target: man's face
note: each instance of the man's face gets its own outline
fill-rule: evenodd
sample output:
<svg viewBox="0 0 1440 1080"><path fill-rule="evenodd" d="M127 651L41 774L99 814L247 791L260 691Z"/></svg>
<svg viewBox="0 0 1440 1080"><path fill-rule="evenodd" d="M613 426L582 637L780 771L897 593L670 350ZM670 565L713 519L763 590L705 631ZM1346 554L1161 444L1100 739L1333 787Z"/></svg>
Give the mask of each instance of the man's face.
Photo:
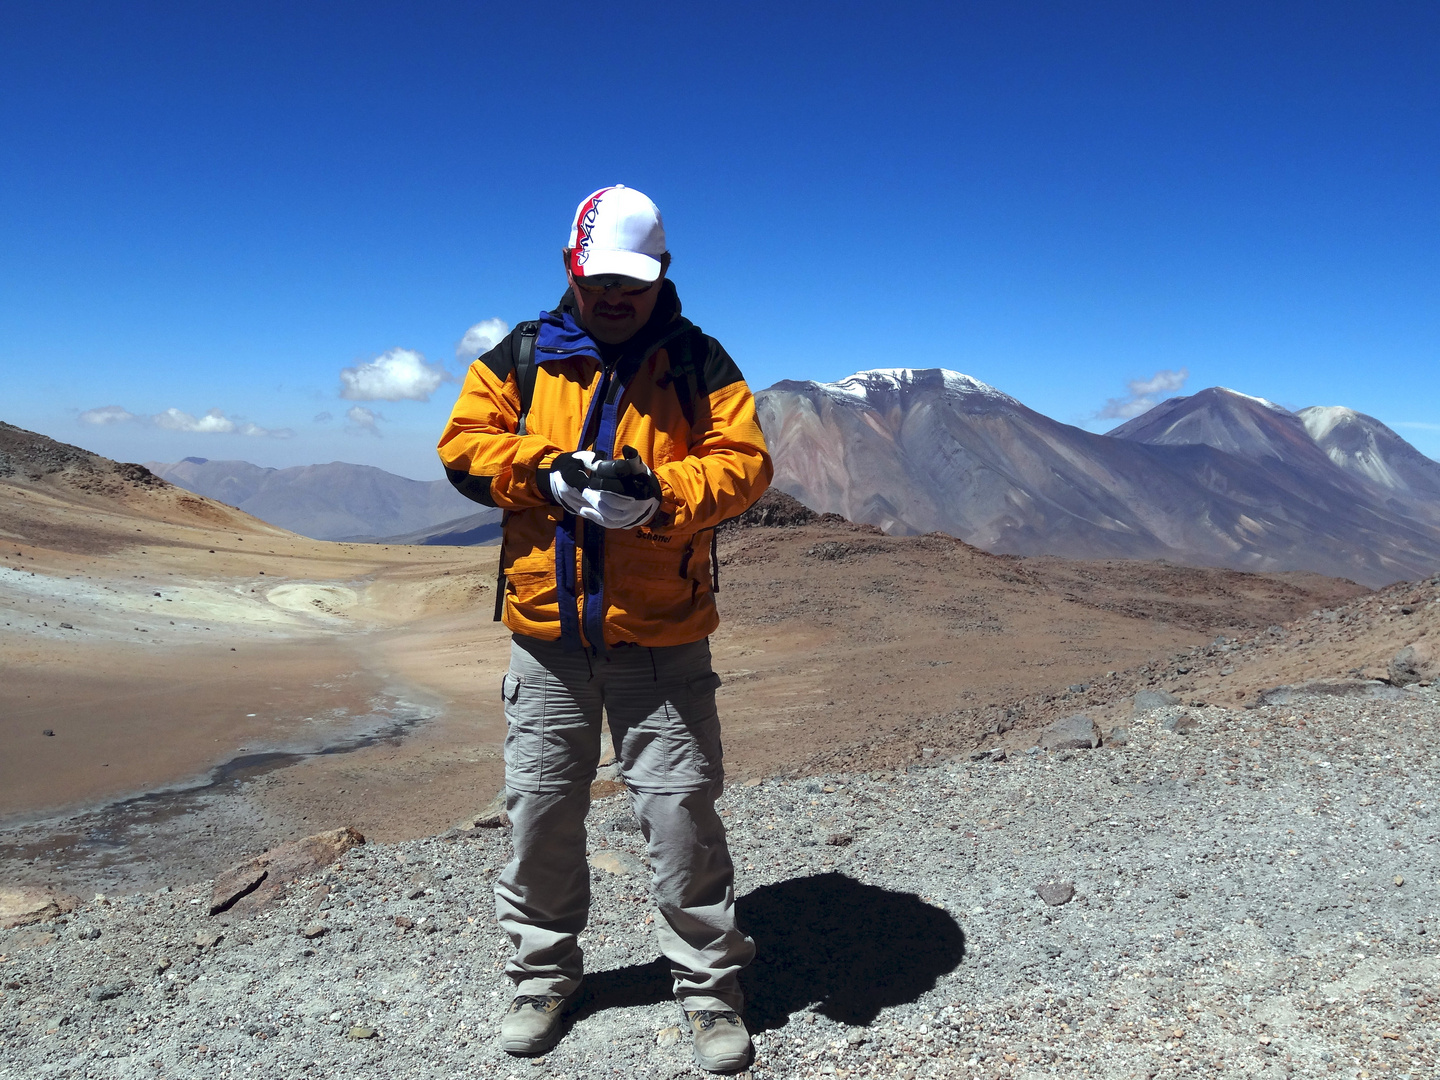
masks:
<svg viewBox="0 0 1440 1080"><path fill-rule="evenodd" d="M602 291L593 291L583 288L569 269L567 251L566 255L567 275L577 306L581 325L598 341L609 344L619 344L629 340L649 321L657 302L664 277L664 268L668 266L668 255L662 257L662 274L648 289L640 282L620 278L615 285ZM636 288L644 288L643 292L633 293Z"/></svg>

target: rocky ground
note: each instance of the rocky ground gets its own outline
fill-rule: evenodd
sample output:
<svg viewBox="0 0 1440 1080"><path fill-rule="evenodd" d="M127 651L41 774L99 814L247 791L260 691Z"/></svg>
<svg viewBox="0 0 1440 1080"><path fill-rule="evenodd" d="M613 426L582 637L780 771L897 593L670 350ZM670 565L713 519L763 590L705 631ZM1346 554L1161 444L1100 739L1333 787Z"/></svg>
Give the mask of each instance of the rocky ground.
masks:
<svg viewBox="0 0 1440 1080"><path fill-rule="evenodd" d="M1310 575L1246 575L1141 564L997 559L941 537L884 539L843 523L805 519L723 535L725 630L716 636L733 778L723 803L737 860L741 918L760 949L746 982L758 1054L751 1077L1433 1076L1439 1071L1440 865L1434 804L1440 770L1440 577L1372 592ZM590 976L560 1044L541 1060L512 1060L494 1049L493 1031L509 997L489 891L509 846L504 827L439 830L493 792L498 721L476 713L462 736L431 730L361 767L362 750L262 775L218 817L178 814L174 831L132 842L174 870L171 840L203 855L245 822L276 840L345 822L409 830L392 842L289 848L213 881L40 906L17 885L56 879L32 851L0 883L0 1077L582 1077L698 1075L655 948L642 842L621 793L596 801L591 829L595 906L585 945ZM145 602L166 603L167 578L225 581L242 603L279 583L364 579L368 608L411 629L374 638L364 670L423 670L453 700L494 702L502 636L472 625L479 570L431 550L325 551L277 536L257 559L254 532L226 518L224 535L203 532L198 510L124 476L123 500L163 503L164 537L120 513L81 469L83 498L12 479L5 527L54 544L10 550L14 607L40 605L36 579L152 574ZM0 644L10 673L30 673L0 718L11 724L0 771L14 785L50 760L94 765L71 778L97 796L143 783L103 776L126 767L88 729L64 730L49 698L110 655L113 671L166 683L187 653L123 641L107 651L44 636L60 623L46 608ZM264 667L275 703L244 698L195 669L217 702L212 716L188 701L178 733L211 722L220 761L245 722L298 714ZM295 800L282 831L262 795L289 772ZM216 651L238 680L256 685L233 641ZM75 539L81 510L98 521L85 545ZM74 844L113 844L114 834L89 829ZM108 725L123 698L100 686ZM167 740L135 741L142 764ZM138 619L118 631L154 637Z"/></svg>
<svg viewBox="0 0 1440 1080"><path fill-rule="evenodd" d="M1434 1077L1440 1057L1440 816L1435 816L1440 687L1354 681L1316 693L1295 689L1253 709L1167 705L1133 711L1122 736L1103 748L969 755L925 754L904 770L751 781L728 789L723 804L738 865L741 917L760 949L746 982L757 1052L752 1077L1161 1076ZM641 839L622 795L596 801L591 828L595 905L585 944L590 977L563 1041L541 1060L512 1060L493 1048L493 1030L509 995L500 970L507 946L494 927L489 888L508 853L505 829L456 830L432 839L354 847L265 905L211 915L211 884L91 902L53 920L0 933L0 1077L166 1077L255 1075L580 1078L697 1075L656 953Z"/></svg>

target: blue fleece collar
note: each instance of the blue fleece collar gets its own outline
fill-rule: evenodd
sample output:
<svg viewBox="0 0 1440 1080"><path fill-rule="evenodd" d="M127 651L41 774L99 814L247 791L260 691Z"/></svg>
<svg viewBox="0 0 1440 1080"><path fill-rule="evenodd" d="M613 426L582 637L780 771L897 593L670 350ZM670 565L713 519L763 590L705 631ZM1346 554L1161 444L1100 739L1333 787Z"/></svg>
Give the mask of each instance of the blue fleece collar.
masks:
<svg viewBox="0 0 1440 1080"><path fill-rule="evenodd" d="M570 312L558 312L546 311L541 313L536 341L536 360L541 363L559 356L590 356L599 362L601 358L599 349L593 338L577 323Z"/></svg>

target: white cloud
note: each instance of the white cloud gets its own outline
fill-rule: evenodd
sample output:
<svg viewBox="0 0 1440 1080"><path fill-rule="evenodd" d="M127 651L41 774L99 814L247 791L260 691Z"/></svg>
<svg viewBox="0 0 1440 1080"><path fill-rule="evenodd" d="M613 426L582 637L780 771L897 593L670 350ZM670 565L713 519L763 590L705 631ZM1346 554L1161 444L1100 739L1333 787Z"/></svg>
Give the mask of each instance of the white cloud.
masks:
<svg viewBox="0 0 1440 1080"><path fill-rule="evenodd" d="M345 413L348 421L347 429L354 433L368 434L377 437L383 437L377 424L385 419L381 414L362 406L353 406Z"/></svg>
<svg viewBox="0 0 1440 1080"><path fill-rule="evenodd" d="M200 418L174 407L149 416L132 413L122 407L113 405L82 411L78 417L81 422L98 426L119 423L135 423L177 432L209 434L236 434L252 437L288 438L295 433L289 428L267 429L252 422L225 415L221 409L212 409Z"/></svg>
<svg viewBox="0 0 1440 1080"><path fill-rule="evenodd" d="M237 422L225 416L221 410L213 409L203 416L199 418L173 407L151 417L155 426L168 430L199 433L234 433L238 427Z"/></svg>
<svg viewBox="0 0 1440 1080"><path fill-rule="evenodd" d="M342 387L340 396L346 400L369 401L427 401L432 393L444 382L453 378L441 367L427 363L423 355L413 350L395 348L372 360L340 371Z"/></svg>
<svg viewBox="0 0 1440 1080"><path fill-rule="evenodd" d="M333 415L328 411L322 411L313 418L314 422L319 423L327 423L333 420Z"/></svg>
<svg viewBox="0 0 1440 1080"><path fill-rule="evenodd" d="M467 330L455 348L456 359L467 365L478 357L491 349L508 334L511 328L506 322L497 318L489 318L476 323Z"/></svg>
<svg viewBox="0 0 1440 1080"><path fill-rule="evenodd" d="M86 410L80 413L78 417L80 422L97 426L134 421L142 421L144 418L138 416L117 405L113 405Z"/></svg>
<svg viewBox="0 0 1440 1080"><path fill-rule="evenodd" d="M1135 379L1127 382L1128 396L1108 399L1105 406L1095 414L1097 418L1128 419L1141 415L1160 403L1160 395L1173 393L1182 389L1189 376L1188 367L1177 370L1160 370L1148 379Z"/></svg>

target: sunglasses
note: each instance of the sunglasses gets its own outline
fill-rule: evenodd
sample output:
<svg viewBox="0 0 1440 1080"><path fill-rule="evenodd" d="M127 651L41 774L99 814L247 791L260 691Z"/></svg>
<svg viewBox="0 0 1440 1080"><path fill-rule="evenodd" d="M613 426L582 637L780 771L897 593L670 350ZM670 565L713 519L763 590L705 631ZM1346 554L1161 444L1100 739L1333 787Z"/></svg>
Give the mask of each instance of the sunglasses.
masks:
<svg viewBox="0 0 1440 1080"><path fill-rule="evenodd" d="M575 275L574 280L576 287L587 294L598 295L612 289L618 289L621 296L637 296L652 290L658 282L641 283L632 278L615 275L601 275L591 278Z"/></svg>

